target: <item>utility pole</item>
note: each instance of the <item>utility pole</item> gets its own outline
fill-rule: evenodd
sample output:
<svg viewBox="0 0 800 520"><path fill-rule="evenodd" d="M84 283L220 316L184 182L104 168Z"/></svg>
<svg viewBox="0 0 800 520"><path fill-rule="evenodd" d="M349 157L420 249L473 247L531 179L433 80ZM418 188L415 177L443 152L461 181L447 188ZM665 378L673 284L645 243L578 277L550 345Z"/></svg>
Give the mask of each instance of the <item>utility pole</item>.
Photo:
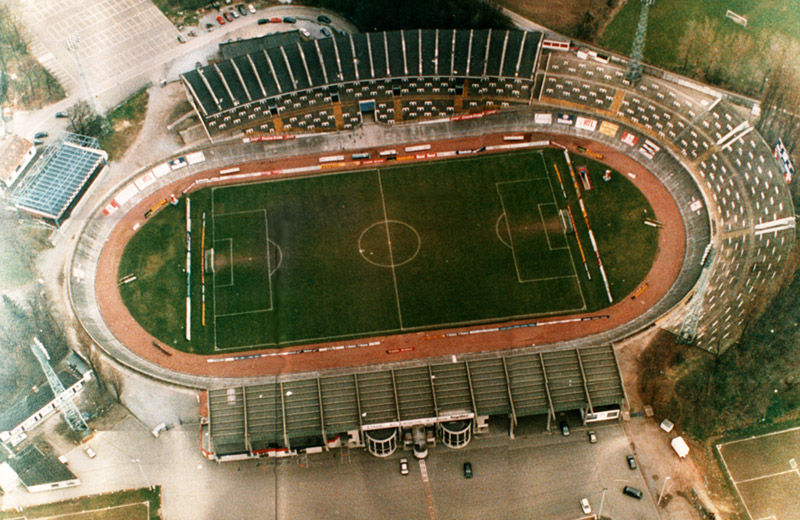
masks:
<svg viewBox="0 0 800 520"><path fill-rule="evenodd" d="M649 7L653 4L655 0L641 0L642 6L638 23L633 42L630 59L628 65L625 75L627 80L634 84L640 80L642 73L642 59L646 41L647 25Z"/></svg>

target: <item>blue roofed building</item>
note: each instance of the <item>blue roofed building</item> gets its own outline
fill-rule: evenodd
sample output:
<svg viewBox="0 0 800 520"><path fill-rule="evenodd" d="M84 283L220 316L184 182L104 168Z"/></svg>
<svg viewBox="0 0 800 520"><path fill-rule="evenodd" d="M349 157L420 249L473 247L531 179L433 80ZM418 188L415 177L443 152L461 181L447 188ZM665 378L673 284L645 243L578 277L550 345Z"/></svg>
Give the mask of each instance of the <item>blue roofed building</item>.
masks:
<svg viewBox="0 0 800 520"><path fill-rule="evenodd" d="M97 139L72 133L66 133L52 145L48 146L15 184L11 191L11 201L19 209L58 225L64 220L108 160L108 154L101 149Z"/></svg>

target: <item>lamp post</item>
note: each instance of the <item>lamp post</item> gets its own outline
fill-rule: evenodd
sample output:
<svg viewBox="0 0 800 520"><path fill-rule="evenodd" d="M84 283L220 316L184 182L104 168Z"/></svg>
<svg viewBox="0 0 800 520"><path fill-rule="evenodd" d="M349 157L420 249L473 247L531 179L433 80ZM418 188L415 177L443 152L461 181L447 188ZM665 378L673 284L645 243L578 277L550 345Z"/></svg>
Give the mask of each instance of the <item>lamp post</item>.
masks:
<svg viewBox="0 0 800 520"><path fill-rule="evenodd" d="M603 488L600 506L598 512L598 519L602 518L602 512L604 504L605 496L606 496L607 488Z"/></svg>
<svg viewBox="0 0 800 520"><path fill-rule="evenodd" d="M667 476L664 481L657 503L657 507L659 507L661 501L666 487L667 482L669 481L671 477Z"/></svg>
<svg viewBox="0 0 800 520"><path fill-rule="evenodd" d="M136 458L132 459L131 458L131 462L137 465L143 477L147 484L149 489L152 491L153 487L145 473L140 463L140 459Z"/></svg>

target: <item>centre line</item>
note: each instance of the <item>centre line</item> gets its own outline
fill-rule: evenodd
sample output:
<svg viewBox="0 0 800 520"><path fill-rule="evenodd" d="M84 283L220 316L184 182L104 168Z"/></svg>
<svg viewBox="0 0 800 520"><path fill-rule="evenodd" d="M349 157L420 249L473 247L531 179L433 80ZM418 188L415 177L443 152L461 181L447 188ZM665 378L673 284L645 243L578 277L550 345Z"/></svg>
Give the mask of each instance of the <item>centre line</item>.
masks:
<svg viewBox="0 0 800 520"><path fill-rule="evenodd" d="M387 236L387 243L389 251L390 261L390 265L392 274L395 296L396 303L398 314L400 330L404 330L402 315L400 304L395 265L393 255L391 240L388 217L382 185L381 174L380 170L376 170L378 175L378 180L384 218Z"/></svg>

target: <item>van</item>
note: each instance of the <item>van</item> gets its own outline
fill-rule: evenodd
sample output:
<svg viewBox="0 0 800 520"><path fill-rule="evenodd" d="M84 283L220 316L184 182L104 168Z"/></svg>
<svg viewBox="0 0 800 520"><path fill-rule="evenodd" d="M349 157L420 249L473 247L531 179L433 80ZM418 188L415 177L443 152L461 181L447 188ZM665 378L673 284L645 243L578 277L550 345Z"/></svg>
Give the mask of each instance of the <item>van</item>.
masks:
<svg viewBox="0 0 800 520"><path fill-rule="evenodd" d="M636 488L629 486L625 486L623 489L623 493L627 495L637 499L641 499L643 495L642 491Z"/></svg>

